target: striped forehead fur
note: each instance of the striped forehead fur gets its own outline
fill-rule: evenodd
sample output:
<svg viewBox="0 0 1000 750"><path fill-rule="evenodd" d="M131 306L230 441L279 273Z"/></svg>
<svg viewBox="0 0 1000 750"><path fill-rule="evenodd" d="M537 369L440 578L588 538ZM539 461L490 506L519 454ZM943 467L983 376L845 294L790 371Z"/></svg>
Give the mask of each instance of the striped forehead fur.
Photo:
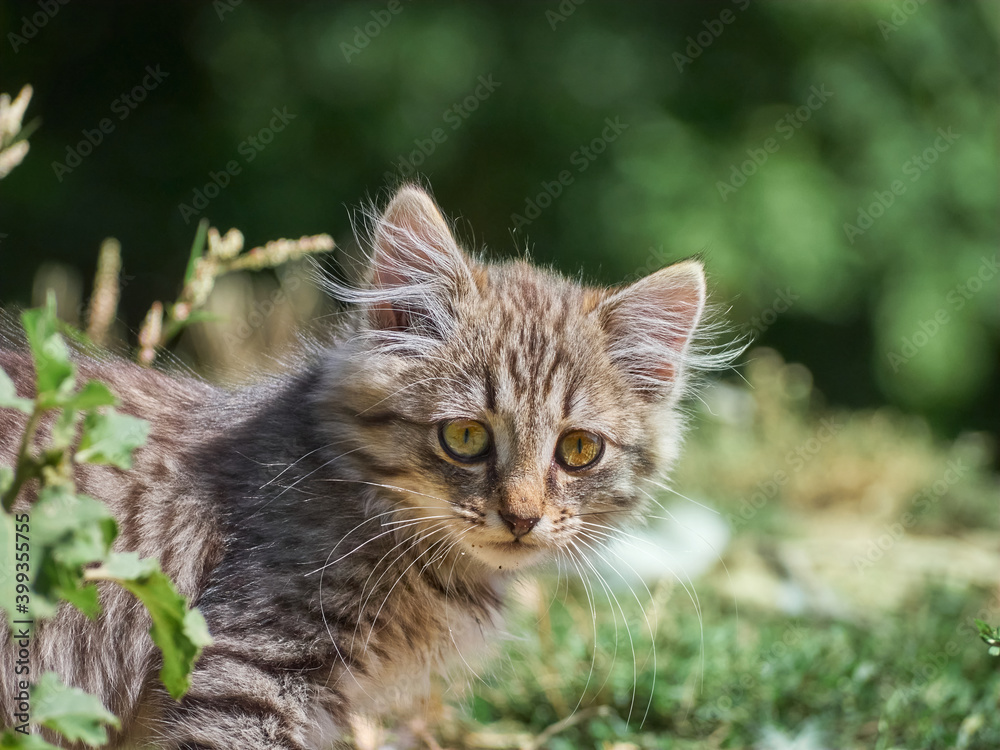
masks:
<svg viewBox="0 0 1000 750"><path fill-rule="evenodd" d="M745 347L731 343L717 344L727 333L721 317L706 299L701 263L696 260L683 261L627 286L607 288L586 286L520 260L487 265L461 250L432 200L417 187L404 187L393 203L408 192L423 196L418 208L394 215L391 204L384 212L371 203L361 214L362 267L366 269L359 283L340 283L326 276L322 284L332 296L356 311L350 335L369 341L368 352L408 355L431 355L456 328L458 303L463 299L481 295L492 300L517 299L524 320L536 319L544 306L573 306L575 311L599 316L603 326L609 313L619 317L618 334L608 339L608 353L637 379L640 390L668 390L675 405L698 374L729 369ZM683 294L664 305L665 295L643 294L653 276L665 274L680 276L679 290L686 281L698 287L695 299ZM406 309L413 324L405 329L373 329L365 312L380 305ZM378 267L402 282L388 285L375 283ZM662 367L658 375L653 362L667 362L671 376L665 383Z"/></svg>

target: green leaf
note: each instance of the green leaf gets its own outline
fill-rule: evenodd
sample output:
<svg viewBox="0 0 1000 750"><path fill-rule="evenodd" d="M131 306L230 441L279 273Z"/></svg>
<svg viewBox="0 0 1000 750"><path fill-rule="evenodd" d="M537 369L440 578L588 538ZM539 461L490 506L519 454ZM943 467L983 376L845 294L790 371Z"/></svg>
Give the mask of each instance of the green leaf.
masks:
<svg viewBox="0 0 1000 750"><path fill-rule="evenodd" d="M150 635L163 654L163 666L159 676L171 695L178 701L190 688L190 675L201 650L212 642L205 620L198 610L188 608L186 599L177 592L171 580L160 569L155 559L140 559L136 553L113 553L101 567L91 573L91 577L115 580L141 600L149 612L153 622Z"/></svg>
<svg viewBox="0 0 1000 750"><path fill-rule="evenodd" d="M77 432L77 426L81 415L78 410L71 408L63 408L59 413L52 427L51 434L50 446L54 449L65 451L69 449L75 441Z"/></svg>
<svg viewBox="0 0 1000 750"><path fill-rule="evenodd" d="M89 381L63 405L82 410L87 410L102 406L113 406L117 405L117 399L108 387L104 383L94 380Z"/></svg>
<svg viewBox="0 0 1000 750"><path fill-rule="evenodd" d="M16 394L16 389L13 382L7 374L0 367L0 407L17 409L27 414L31 413L34 405L32 400L19 397Z"/></svg>
<svg viewBox="0 0 1000 750"><path fill-rule="evenodd" d="M202 218L199 222L190 252L189 259L184 278L185 285L193 279L198 260L202 257L206 243L209 222L207 218Z"/></svg>
<svg viewBox="0 0 1000 750"><path fill-rule="evenodd" d="M209 311L199 310L192 310L184 320L173 320L166 328L164 334L164 340L170 340L190 325L201 322L218 322L227 320L226 317Z"/></svg>
<svg viewBox="0 0 1000 750"><path fill-rule="evenodd" d="M60 750L57 746L50 744L40 737L36 735L28 735L19 733L12 730L5 730L0 736L0 750Z"/></svg>
<svg viewBox="0 0 1000 750"><path fill-rule="evenodd" d="M1000 628L994 628L986 622L976 618L974 621L981 636L985 638L993 638L1000 637Z"/></svg>
<svg viewBox="0 0 1000 750"><path fill-rule="evenodd" d="M97 586L91 583L82 583L84 577L75 567L67 566L60 566L53 569L51 576L47 583L58 598L70 603L91 619L95 619L101 612L99 593ZM33 601L33 611L37 612L38 608Z"/></svg>
<svg viewBox="0 0 1000 750"><path fill-rule="evenodd" d="M95 345L86 332L62 320L56 320L57 330L65 337L69 339L79 347L95 353L99 353L103 350Z"/></svg>
<svg viewBox="0 0 1000 750"><path fill-rule="evenodd" d="M96 576L102 579L112 579L119 582L130 581L141 581L160 571L158 561L153 558L140 558L136 552L114 552L109 555L100 568L95 570Z"/></svg>
<svg viewBox="0 0 1000 750"><path fill-rule="evenodd" d="M32 721L59 733L71 741L81 741L92 746L99 746L107 742L107 732L105 725L120 728L119 720L106 709L98 698L74 687L65 686L54 672L45 672L31 691Z"/></svg>
<svg viewBox="0 0 1000 750"><path fill-rule="evenodd" d="M76 495L63 486L50 486L42 489L32 511L31 517L33 590L32 611L37 617L47 617L54 614L61 598L69 601L90 617L94 617L100 610L96 587L84 581L83 565L104 560L117 533L117 526L109 510L103 503L84 495Z"/></svg>
<svg viewBox="0 0 1000 750"><path fill-rule="evenodd" d="M222 322L228 320L228 317L206 310L192 310L182 323L185 327L200 322Z"/></svg>
<svg viewBox="0 0 1000 750"><path fill-rule="evenodd" d="M42 489L32 510L31 525L33 552L54 549L59 559L67 564L82 564L105 559L108 548L117 534L117 526L106 504L85 495L78 495L61 486L50 486Z"/></svg>
<svg viewBox="0 0 1000 750"><path fill-rule="evenodd" d="M126 470L131 468L131 455L133 450L146 442L150 426L147 421L112 410L103 413L91 412L85 416L80 444L74 460L79 463L110 464Z"/></svg>
<svg viewBox="0 0 1000 750"><path fill-rule="evenodd" d="M72 392L75 382L75 368L70 359L69 350L57 329L55 294L49 291L46 307L22 312L22 321L35 364L38 403L44 408L51 408Z"/></svg>
<svg viewBox="0 0 1000 750"><path fill-rule="evenodd" d="M77 429L81 412L103 406L112 406L117 403L117 399L105 384L97 381L89 381L79 391L65 396L60 403L63 409L52 428L51 439L51 447L63 450L68 449L76 439Z"/></svg>

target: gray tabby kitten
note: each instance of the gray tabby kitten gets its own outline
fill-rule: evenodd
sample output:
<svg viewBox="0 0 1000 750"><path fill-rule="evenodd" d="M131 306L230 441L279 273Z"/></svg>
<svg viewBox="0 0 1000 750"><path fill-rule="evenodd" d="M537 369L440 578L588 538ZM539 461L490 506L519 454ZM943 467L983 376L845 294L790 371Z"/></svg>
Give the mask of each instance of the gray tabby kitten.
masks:
<svg viewBox="0 0 1000 750"><path fill-rule="evenodd" d="M691 367L707 363L689 346L705 305L705 284L701 264L686 260L620 289L587 288L521 261L486 266L461 251L433 200L416 186L402 187L376 222L368 282L360 287L331 286L354 311L336 343L282 378L236 393L119 361L80 361L81 377L108 381L127 411L152 422L151 436L129 472L94 466L78 467L79 490L108 502L121 526L116 548L154 557L204 613L215 641L196 665L191 692L177 704L157 685L158 654L147 634L148 614L116 586L102 591L103 615L94 623L69 606L39 628L33 643L31 673L55 669L68 683L98 695L124 723L115 745L183 749L325 748L343 734L352 713L385 713L396 695L420 696L434 677L482 660L497 640L506 584L524 567L559 556L572 557L643 513L643 482L667 470L678 454L683 423L677 409ZM21 413L0 409L0 460L10 463L23 425ZM33 379L30 362L21 352L0 352L0 363L28 397ZM0 675L13 675L9 633L0 654ZM0 711L10 711L12 679L0 679Z"/></svg>

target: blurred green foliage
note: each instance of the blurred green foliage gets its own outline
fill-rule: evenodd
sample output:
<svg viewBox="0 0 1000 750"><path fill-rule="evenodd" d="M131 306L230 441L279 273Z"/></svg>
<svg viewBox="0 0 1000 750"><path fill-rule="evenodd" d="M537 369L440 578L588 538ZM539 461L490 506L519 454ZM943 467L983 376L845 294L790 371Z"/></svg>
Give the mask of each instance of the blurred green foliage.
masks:
<svg viewBox="0 0 1000 750"><path fill-rule="evenodd" d="M926 415L945 432L998 427L1000 307L997 303L997 99L1000 5L994 2L633 2L275 2L224 0L203 4L72 3L41 19L38 2L0 3L0 89L14 93L27 81L37 90L28 115L43 118L26 162L0 185L0 301L25 305L39 263L57 261L90 278L100 240L111 234L123 241L125 285L122 315L134 331L151 299L173 299L196 223L197 194L214 195L198 213L222 229L238 225L253 245L275 237L330 232L342 243L351 240L350 210L412 172L427 180L468 241L501 258L529 249L535 260L609 284L694 253L705 253L719 301L737 327L807 365L830 401L852 407L889 402ZM94 147L78 146L106 117L110 126Z"/></svg>

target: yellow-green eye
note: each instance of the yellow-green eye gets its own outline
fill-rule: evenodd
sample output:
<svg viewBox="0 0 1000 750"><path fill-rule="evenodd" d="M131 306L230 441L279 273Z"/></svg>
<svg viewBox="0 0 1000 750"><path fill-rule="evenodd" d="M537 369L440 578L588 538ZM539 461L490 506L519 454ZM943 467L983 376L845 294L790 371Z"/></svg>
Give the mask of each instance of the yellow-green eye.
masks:
<svg viewBox="0 0 1000 750"><path fill-rule="evenodd" d="M600 457L603 451L604 443L601 437L593 433L581 430L575 430L565 434L560 440L557 447L556 456L559 462L568 469L580 469L595 463Z"/></svg>
<svg viewBox="0 0 1000 750"><path fill-rule="evenodd" d="M442 446L451 456L461 461L469 461L478 459L486 455L490 448L490 436L485 426L479 422L472 420L456 420L441 424L439 433Z"/></svg>

